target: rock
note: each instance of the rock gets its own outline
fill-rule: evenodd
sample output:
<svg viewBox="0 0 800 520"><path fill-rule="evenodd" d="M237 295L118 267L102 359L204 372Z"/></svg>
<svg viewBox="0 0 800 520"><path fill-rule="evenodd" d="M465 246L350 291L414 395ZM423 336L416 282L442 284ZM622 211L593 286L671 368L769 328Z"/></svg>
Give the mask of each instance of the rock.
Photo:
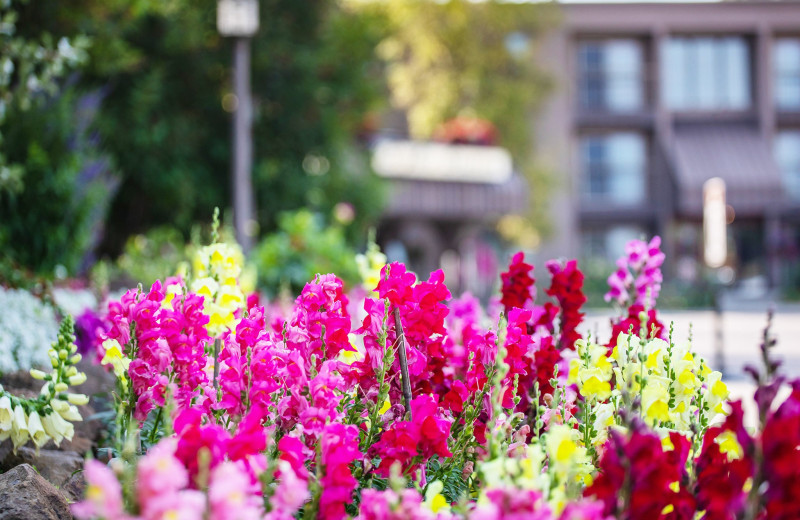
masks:
<svg viewBox="0 0 800 520"><path fill-rule="evenodd" d="M85 494L86 484L84 473L82 471L72 475L70 479L61 486L60 490L65 497L70 502L77 502L83 499Z"/></svg>
<svg viewBox="0 0 800 520"><path fill-rule="evenodd" d="M76 452L41 449L38 455L33 448L22 447L17 450L17 454L8 454L0 463L0 471L9 470L21 464L26 464L35 468L41 476L54 486L59 487L63 486L75 473L83 468L83 458Z"/></svg>
<svg viewBox="0 0 800 520"><path fill-rule="evenodd" d="M29 464L22 464L0 475L0 520L73 520L67 501L60 492L56 489L40 475Z"/></svg>

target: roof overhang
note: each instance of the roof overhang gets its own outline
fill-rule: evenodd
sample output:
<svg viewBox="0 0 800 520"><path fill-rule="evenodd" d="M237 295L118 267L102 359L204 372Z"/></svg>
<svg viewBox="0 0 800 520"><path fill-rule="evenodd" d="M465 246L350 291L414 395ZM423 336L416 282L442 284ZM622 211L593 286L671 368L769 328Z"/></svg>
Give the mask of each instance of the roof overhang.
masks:
<svg viewBox="0 0 800 520"><path fill-rule="evenodd" d="M673 161L678 190L676 205L678 213L688 218L701 218L703 210L703 185L708 180L717 176L725 181L727 202L739 216L760 216L773 209L783 201L781 174L767 143L756 129L746 125L728 124L675 126Z"/></svg>

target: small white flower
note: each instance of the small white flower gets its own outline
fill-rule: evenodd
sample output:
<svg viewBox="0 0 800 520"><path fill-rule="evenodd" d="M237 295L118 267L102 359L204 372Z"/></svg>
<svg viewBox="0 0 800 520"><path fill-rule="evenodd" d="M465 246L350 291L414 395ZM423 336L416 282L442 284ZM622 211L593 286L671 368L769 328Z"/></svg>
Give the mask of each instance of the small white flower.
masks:
<svg viewBox="0 0 800 520"><path fill-rule="evenodd" d="M13 415L10 399L7 395L3 395L0 399L0 441L3 441L11 435Z"/></svg>
<svg viewBox="0 0 800 520"><path fill-rule="evenodd" d="M66 411L59 411L58 413L65 419L69 421L81 421L83 420L76 406L72 405L69 405Z"/></svg>
<svg viewBox="0 0 800 520"><path fill-rule="evenodd" d="M31 412L28 418L28 431L31 439L37 448L37 449L44 445L50 438L50 437L45 431L38 413L35 410Z"/></svg>
<svg viewBox="0 0 800 520"><path fill-rule="evenodd" d="M52 437L58 446L64 438L71 440L74 434L74 426L69 422L65 420L57 413L48 413L42 420L43 425L46 433Z"/></svg>

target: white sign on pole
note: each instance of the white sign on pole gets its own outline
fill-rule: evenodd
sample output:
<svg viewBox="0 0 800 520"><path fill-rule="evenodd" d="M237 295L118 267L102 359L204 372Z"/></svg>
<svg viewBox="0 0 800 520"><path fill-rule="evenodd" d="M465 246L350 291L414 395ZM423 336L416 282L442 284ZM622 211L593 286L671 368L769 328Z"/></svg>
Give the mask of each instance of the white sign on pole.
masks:
<svg viewBox="0 0 800 520"><path fill-rule="evenodd" d="M227 37L251 37L257 32L259 25L259 9L258 0L219 0L217 12L217 26L220 34Z"/></svg>
<svg viewBox="0 0 800 520"><path fill-rule="evenodd" d="M704 259L706 264L712 268L718 268L724 266L727 260L727 232L726 189L725 182L719 176L705 181L703 189L703 215Z"/></svg>

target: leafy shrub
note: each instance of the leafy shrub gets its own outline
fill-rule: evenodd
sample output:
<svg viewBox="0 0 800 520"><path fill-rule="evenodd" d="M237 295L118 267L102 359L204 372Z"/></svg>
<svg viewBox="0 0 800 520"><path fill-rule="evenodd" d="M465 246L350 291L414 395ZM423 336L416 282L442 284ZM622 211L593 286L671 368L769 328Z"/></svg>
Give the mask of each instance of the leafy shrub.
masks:
<svg viewBox="0 0 800 520"><path fill-rule="evenodd" d="M258 271L260 284L267 292L274 295L283 287L287 287L294 293L299 292L308 281L314 278L315 274L335 273L350 286L360 280L355 260L356 252L347 245L343 229L336 226L323 227L321 217L306 210L299 211L283 213L278 220L279 231L266 237L259 245L252 258Z"/></svg>

